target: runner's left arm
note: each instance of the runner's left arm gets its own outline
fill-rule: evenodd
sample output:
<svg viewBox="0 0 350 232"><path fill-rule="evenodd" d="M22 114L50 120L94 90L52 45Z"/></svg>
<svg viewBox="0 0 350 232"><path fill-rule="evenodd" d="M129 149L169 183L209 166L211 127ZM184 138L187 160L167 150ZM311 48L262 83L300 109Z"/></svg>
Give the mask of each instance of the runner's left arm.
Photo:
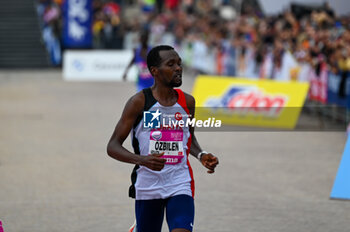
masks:
<svg viewBox="0 0 350 232"><path fill-rule="evenodd" d="M192 137L192 141L190 150L190 154L198 159L199 159L203 166L204 166L208 169L207 173L214 173L216 167L219 163L219 162L218 158L211 153L205 153L199 157L197 156L203 151L198 142L194 133L195 128L191 126L190 128L190 132ZM194 118L195 112L195 101L194 97L190 95L185 93L186 100L187 106L189 110L191 119Z"/></svg>

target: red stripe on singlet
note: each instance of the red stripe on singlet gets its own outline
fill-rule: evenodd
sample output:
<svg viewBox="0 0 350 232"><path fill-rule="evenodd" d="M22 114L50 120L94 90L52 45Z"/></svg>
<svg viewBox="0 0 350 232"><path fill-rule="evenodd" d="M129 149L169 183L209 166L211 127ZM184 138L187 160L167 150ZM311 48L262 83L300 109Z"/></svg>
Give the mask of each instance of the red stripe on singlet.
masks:
<svg viewBox="0 0 350 232"><path fill-rule="evenodd" d="M189 172L191 180L191 185L192 197L194 197L195 193L195 186L193 174L193 171L188 158L192 142L192 136L190 133L190 137L188 139L187 144L187 148L188 148L186 153L187 157L187 164L189 168ZM185 110L188 115L189 113L189 109L188 109L184 93L179 89L174 89L176 90L178 95L178 99L177 103Z"/></svg>

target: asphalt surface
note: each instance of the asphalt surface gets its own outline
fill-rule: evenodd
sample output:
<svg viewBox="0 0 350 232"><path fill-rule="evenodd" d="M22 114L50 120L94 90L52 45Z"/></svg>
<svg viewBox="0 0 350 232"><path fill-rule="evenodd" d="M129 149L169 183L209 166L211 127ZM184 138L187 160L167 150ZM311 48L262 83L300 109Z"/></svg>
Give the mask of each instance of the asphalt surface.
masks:
<svg viewBox="0 0 350 232"><path fill-rule="evenodd" d="M125 232L134 221L134 201L127 196L132 166L115 161L106 155L106 145L127 99L136 91L133 83L89 82L63 82L60 70L42 71L4 71L0 72L0 219L3 223L5 232L81 232ZM194 228L196 232L265 232L304 232L348 232L350 227L350 201L329 200L329 197L337 171L346 139L345 132L341 131L327 132L233 131L231 132L197 132L197 138L205 150L214 152L220 158L220 163L215 174L209 175L196 159L191 158L196 182L196 191L195 202L196 212ZM193 78L185 76L183 90L191 92ZM131 150L130 137L125 144ZM167 231L165 224L163 231Z"/></svg>

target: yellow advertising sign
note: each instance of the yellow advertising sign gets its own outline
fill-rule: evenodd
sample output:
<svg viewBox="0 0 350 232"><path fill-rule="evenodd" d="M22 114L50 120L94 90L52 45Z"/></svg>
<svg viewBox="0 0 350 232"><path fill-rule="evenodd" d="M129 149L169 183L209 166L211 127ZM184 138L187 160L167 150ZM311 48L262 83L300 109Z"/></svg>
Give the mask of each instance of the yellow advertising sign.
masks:
<svg viewBox="0 0 350 232"><path fill-rule="evenodd" d="M222 121L222 124L231 125L293 129L297 122L307 94L309 86L309 83L287 82L280 82L269 80L257 80L216 76L199 76L195 82L194 88L192 93L196 100L196 118L204 120L211 116Z"/></svg>

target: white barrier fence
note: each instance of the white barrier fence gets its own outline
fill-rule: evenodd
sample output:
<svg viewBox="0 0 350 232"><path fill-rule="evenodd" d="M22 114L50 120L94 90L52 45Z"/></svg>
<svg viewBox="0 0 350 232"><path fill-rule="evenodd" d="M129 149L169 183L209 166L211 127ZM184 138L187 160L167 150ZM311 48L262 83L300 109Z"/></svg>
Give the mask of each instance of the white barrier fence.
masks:
<svg viewBox="0 0 350 232"><path fill-rule="evenodd" d="M133 50L117 50L113 51L109 50L68 50L64 52L63 59L63 76L64 80L71 81L122 81L122 77L126 68L130 62L133 56ZM127 80L131 81L135 81L137 75L137 71L136 67L132 67L129 71L128 75Z"/></svg>

